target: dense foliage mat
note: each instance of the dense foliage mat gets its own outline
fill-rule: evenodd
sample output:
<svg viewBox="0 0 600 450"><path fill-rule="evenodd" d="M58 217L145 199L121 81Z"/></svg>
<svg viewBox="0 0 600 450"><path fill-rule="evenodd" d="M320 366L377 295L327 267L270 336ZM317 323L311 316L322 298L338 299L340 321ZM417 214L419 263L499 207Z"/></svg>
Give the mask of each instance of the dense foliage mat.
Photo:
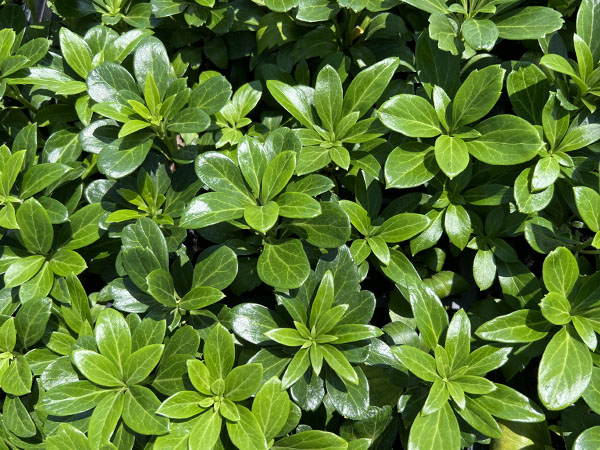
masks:
<svg viewBox="0 0 600 450"><path fill-rule="evenodd" d="M0 1L0 449L97 450L313 449L318 450L458 450L462 448L599 450L600 446L600 180L600 0L86 0Z"/></svg>

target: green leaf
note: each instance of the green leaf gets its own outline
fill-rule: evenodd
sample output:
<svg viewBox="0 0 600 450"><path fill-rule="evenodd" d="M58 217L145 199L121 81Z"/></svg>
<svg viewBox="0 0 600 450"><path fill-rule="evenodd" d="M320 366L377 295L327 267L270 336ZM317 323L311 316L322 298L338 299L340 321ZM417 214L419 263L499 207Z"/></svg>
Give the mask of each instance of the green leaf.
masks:
<svg viewBox="0 0 600 450"><path fill-rule="evenodd" d="M342 116L346 116L352 112L359 112L359 119L368 111L384 92L400 63L398 58L393 57L384 59L361 71L352 81L346 91L343 102Z"/></svg>
<svg viewBox="0 0 600 450"><path fill-rule="evenodd" d="M87 43L80 37L65 27L60 29L59 37L62 53L69 66L79 75L84 79L86 79L90 70L92 69L92 53Z"/></svg>
<svg viewBox="0 0 600 450"><path fill-rule="evenodd" d="M262 380L263 368L261 364L255 363L251 364L246 364L235 368L229 373L225 379L225 396L229 399L236 402L244 400L255 394L259 388Z"/></svg>
<svg viewBox="0 0 600 450"><path fill-rule="evenodd" d="M564 247L559 247L551 252L544 260L543 267L543 275L544 283L549 291L561 293L566 298L572 290L579 277L579 270L577 261L571 252Z"/></svg>
<svg viewBox="0 0 600 450"><path fill-rule="evenodd" d="M507 78L507 89L510 100L516 114L534 124L540 124L544 106L549 100L548 93L550 89L550 85L543 71L536 64L525 64L510 72Z"/></svg>
<svg viewBox="0 0 600 450"><path fill-rule="evenodd" d="M16 215L16 219L19 226L19 234L26 248L32 253L45 254L49 252L52 245L54 234L51 222L47 213L41 204L36 200L32 198L25 201L18 209Z"/></svg>
<svg viewBox="0 0 600 450"><path fill-rule="evenodd" d="M531 186L533 190L537 191L545 189L551 185L553 185L559 176L560 172L560 165L556 158L550 157L546 157L538 160L534 169L531 181Z"/></svg>
<svg viewBox="0 0 600 450"><path fill-rule="evenodd" d="M443 407L431 414L427 415L422 411L417 415L411 427L409 437L409 448L420 449L434 449L447 450L459 448L461 444L459 424L450 405L446 402Z"/></svg>
<svg viewBox="0 0 600 450"><path fill-rule="evenodd" d="M318 216L321 212L321 207L318 201L304 193L298 192L284 192L277 197L276 201L279 208L279 215L288 218L313 218Z"/></svg>
<svg viewBox="0 0 600 450"><path fill-rule="evenodd" d="M236 254L228 247L222 245L217 248L212 247L208 249L199 256L199 260L194 267L193 280L193 287L204 286L212 287L216 289L223 289L230 285L236 277L238 270L238 264Z"/></svg>
<svg viewBox="0 0 600 450"><path fill-rule="evenodd" d="M252 404L252 412L256 417L262 429L267 440L273 439L284 428L291 410L291 404L287 392L282 389L281 381L274 376L265 383L256 395Z"/></svg>
<svg viewBox="0 0 600 450"><path fill-rule="evenodd" d="M370 248L375 256L385 265L388 265L390 261L390 252L387 244L384 239L379 236L373 236L366 239Z"/></svg>
<svg viewBox="0 0 600 450"><path fill-rule="evenodd" d="M432 356L417 348L409 345L404 345L397 347L393 347L392 351L402 364L416 376L428 382L434 382L439 379L434 358Z"/></svg>
<svg viewBox="0 0 600 450"><path fill-rule="evenodd" d="M201 450L205 448L212 448L214 444L218 441L220 432L221 432L222 420L219 413L210 409L199 416L199 417L190 433L189 446L189 450Z"/></svg>
<svg viewBox="0 0 600 450"><path fill-rule="evenodd" d="M49 414L60 416L66 416L80 413L92 409L110 392L95 385L87 381L76 381L59 385L47 391L39 405L39 407Z"/></svg>
<svg viewBox="0 0 600 450"><path fill-rule="evenodd" d="M128 120L119 131L118 136L120 138L122 138L132 134L140 130L150 127L151 125L150 123L142 120Z"/></svg>
<svg viewBox="0 0 600 450"><path fill-rule="evenodd" d="M238 146L237 155L241 171L245 180L251 188L255 198L259 198L262 178L268 163L268 154L264 147L255 139L244 137Z"/></svg>
<svg viewBox="0 0 600 450"><path fill-rule="evenodd" d="M87 267L87 265L83 257L74 251L63 248L53 254L52 258L49 262L50 269L57 275L65 277L71 275L77 275L84 271Z"/></svg>
<svg viewBox="0 0 600 450"><path fill-rule="evenodd" d="M484 395L477 398L479 405L489 412L493 416L502 419L529 423L534 422L540 422L544 420L544 415L540 408L527 397L514 389L499 383L494 383L496 389Z"/></svg>
<svg viewBox="0 0 600 450"><path fill-rule="evenodd" d="M264 203L272 199L283 190L293 175L296 165L296 153L292 151L284 151L273 158L266 167L262 180L261 189L261 201Z"/></svg>
<svg viewBox="0 0 600 450"><path fill-rule="evenodd" d="M576 20L577 29L577 33L589 47L594 61L598 61L600 58L600 27L598 24L597 19L600 14L600 6L596 0L583 0L579 8Z"/></svg>
<svg viewBox="0 0 600 450"><path fill-rule="evenodd" d="M435 158L441 170L451 179L465 170L469 163L469 152L467 146L463 140L457 137L452 137L445 135L437 137L435 144Z"/></svg>
<svg viewBox="0 0 600 450"><path fill-rule="evenodd" d="M104 147L98 158L97 165L100 172L113 178L121 178L133 172L142 164L151 148L153 141L148 133L138 133L127 136L123 138L119 138Z"/></svg>
<svg viewBox="0 0 600 450"><path fill-rule="evenodd" d="M141 348L132 353L127 359L123 367L124 378L128 385L140 383L147 378L157 365L163 353L164 345L160 344L151 344Z"/></svg>
<svg viewBox="0 0 600 450"><path fill-rule="evenodd" d="M434 160L433 147L427 145L419 142L406 142L399 147L395 148L389 155L385 165L385 178L388 188L404 188L415 187L423 184L432 179L439 170Z"/></svg>
<svg viewBox="0 0 600 450"><path fill-rule="evenodd" d="M325 129L332 131L337 125L341 117L343 96L342 83L338 73L331 65L327 65L320 70L317 76L315 87L315 107L318 114Z"/></svg>
<svg viewBox="0 0 600 450"><path fill-rule="evenodd" d="M567 132L562 141L558 146L556 150L557 151L567 152L576 150L587 146L599 140L600 138L600 124L589 124L585 125L581 125L572 129Z"/></svg>
<svg viewBox="0 0 600 450"><path fill-rule="evenodd" d="M149 294L151 294L153 298L162 304L168 307L174 307L176 306L174 282L172 277L168 271L164 269L156 269L149 274L146 278L148 288L147 289Z"/></svg>
<svg viewBox="0 0 600 450"><path fill-rule="evenodd" d="M133 78L129 72L120 65L110 62L104 62L90 71L87 77L87 87L89 96L98 103L114 101L119 91L128 91L137 92L137 86Z"/></svg>
<svg viewBox="0 0 600 450"><path fill-rule="evenodd" d="M151 74L162 97L164 97L170 81L169 66L169 58L166 50L162 42L155 37L146 37L137 47L134 54L133 65L136 78L140 86L144 88L147 75Z"/></svg>
<svg viewBox="0 0 600 450"><path fill-rule="evenodd" d="M104 309L98 317L95 329L95 337L100 353L108 358L120 368L121 368L131 353L131 336L129 328L126 321L120 313L113 309Z"/></svg>
<svg viewBox="0 0 600 450"><path fill-rule="evenodd" d="M8 368L3 373L0 384L5 393L15 396L22 396L31 392L32 384L32 375L30 367L25 357L21 355L17 355L13 360Z"/></svg>
<svg viewBox="0 0 600 450"><path fill-rule="evenodd" d="M505 70L496 65L492 65L480 70L475 70L471 72L458 90L452 104L452 123L455 130L464 125L467 125L476 121L487 115L499 99L502 89Z"/></svg>
<svg viewBox="0 0 600 450"><path fill-rule="evenodd" d="M588 187L582 186L575 186L573 189L576 206L580 216L591 231L596 232L600 231L600 195L594 190Z"/></svg>
<svg viewBox="0 0 600 450"><path fill-rule="evenodd" d="M119 387L123 385L122 375L117 367L107 358L96 352L87 350L75 350L72 355L74 363L80 372L89 380L101 386L114 387Z"/></svg>
<svg viewBox="0 0 600 450"><path fill-rule="evenodd" d="M293 227L297 234L310 244L317 247L328 248L336 248L346 243L350 236L351 231L350 220L339 204L331 201L319 203L322 211L320 215L314 218L306 219L296 219L293 223Z"/></svg>
<svg viewBox="0 0 600 450"><path fill-rule="evenodd" d="M194 416L204 411L198 404L205 398L194 391L180 391L165 400L157 410L157 414L174 419L186 419Z"/></svg>
<svg viewBox="0 0 600 450"><path fill-rule="evenodd" d="M498 316L480 326L476 331L476 334L483 339L506 343L521 343L534 342L543 338L547 335L551 325L538 311L523 309L506 315Z"/></svg>
<svg viewBox="0 0 600 450"><path fill-rule="evenodd" d="M25 199L34 195L57 181L72 169L67 165L55 163L42 163L32 167L24 174L21 186L20 197Z"/></svg>
<svg viewBox="0 0 600 450"><path fill-rule="evenodd" d="M384 125L392 130L406 135L412 137L433 137L438 136L441 132L440 125L434 109L428 101L421 97L414 95L404 94L400 94L385 102L378 111L379 118Z"/></svg>
<svg viewBox="0 0 600 450"><path fill-rule="evenodd" d="M282 385L284 389L288 388L298 381L299 378L301 378L310 366L309 353L309 349L305 348L302 348L296 352L296 353L289 364L282 378Z"/></svg>
<svg viewBox="0 0 600 450"><path fill-rule="evenodd" d="M569 327L563 327L551 340L543 353L538 372L538 390L540 398L545 407L551 410L559 410L565 408L575 402L583 393L589 384L592 373L592 358L585 344L575 337Z"/></svg>
<svg viewBox="0 0 600 450"><path fill-rule="evenodd" d="M264 249L258 259L257 269L260 279L265 283L279 289L291 289L299 287L308 277L310 270L310 265L307 257L300 240L296 239L290 239L269 243L265 243Z"/></svg>
<svg viewBox="0 0 600 450"><path fill-rule="evenodd" d="M467 44L472 48L476 50L482 50L491 51L499 36L499 32L495 24L490 19L474 19L470 17L463 22L461 29L461 32Z"/></svg>
<svg viewBox="0 0 600 450"><path fill-rule="evenodd" d="M470 425L477 430L488 436L495 438L502 438L502 431L498 424L487 410L480 405L476 399L471 399L470 397L466 397L466 404L465 408L457 410L458 414Z"/></svg>
<svg viewBox="0 0 600 450"><path fill-rule="evenodd" d="M341 200L339 204L349 217L352 224L361 234L365 235L369 235L372 228L370 219L366 210L361 206L357 203L346 200Z"/></svg>
<svg viewBox="0 0 600 450"><path fill-rule="evenodd" d="M348 448L348 444L345 440L333 433L317 430L308 430L285 437L277 441L271 448L274 450L288 450L311 449L319 449L344 450Z"/></svg>
<svg viewBox="0 0 600 450"><path fill-rule="evenodd" d="M458 55L458 50L456 46L455 40L458 34L458 25L454 19L449 16L442 13L432 13L429 18L429 34L432 39L438 41L438 45L441 50L447 51L454 55Z"/></svg>
<svg viewBox="0 0 600 450"><path fill-rule="evenodd" d="M22 258L19 258L10 265L4 276L4 283L7 288L10 288L18 286L28 281L37 273L45 262L45 257L40 255L33 255Z"/></svg>
<svg viewBox="0 0 600 450"><path fill-rule="evenodd" d="M15 327L18 339L21 344L24 348L28 348L40 340L46 331L46 326L49 320L51 314L52 302L49 298L33 298L23 304L17 313L15 320Z"/></svg>
<svg viewBox="0 0 600 450"><path fill-rule="evenodd" d="M249 204L254 203L254 199L248 190L243 180L240 170L234 162L222 153L212 152L202 153L196 160L195 165L196 173L202 182L215 191L219 193L229 194L238 198L244 199Z"/></svg>
<svg viewBox="0 0 600 450"><path fill-rule="evenodd" d="M531 168L526 168L519 175L515 181L514 186L514 196L520 212L530 214L543 210L550 202L554 194L554 185L552 184L542 191L534 192L532 189L532 178L533 172Z"/></svg>
<svg viewBox="0 0 600 450"><path fill-rule="evenodd" d="M447 208L444 217L444 227L451 242L457 247L462 250L468 243L471 233L471 219L466 209L459 205L450 204Z"/></svg>
<svg viewBox="0 0 600 450"><path fill-rule="evenodd" d="M4 425L12 432L18 436L24 438L35 436L36 432L36 427L24 405L18 397L7 396L4 402L3 409L3 413Z"/></svg>
<svg viewBox="0 0 600 450"><path fill-rule="evenodd" d="M432 14L440 12L445 13L449 12L445 0L403 0L407 3L417 8Z"/></svg>
<svg viewBox="0 0 600 450"><path fill-rule="evenodd" d="M251 450L266 450L268 447L263 431L259 422L255 415L248 409L240 405L238 405L240 420L236 422L226 421L226 425L229 436L232 442L236 447Z"/></svg>
<svg viewBox="0 0 600 450"><path fill-rule="evenodd" d="M427 216L413 213L402 213L393 216L387 220L375 230L374 234L382 238L387 242L393 243L407 240L413 237L425 229L430 222Z"/></svg>
<svg viewBox="0 0 600 450"><path fill-rule="evenodd" d="M563 325L569 323L571 320L570 309L571 311L571 305L567 298L559 292L549 292L542 300L540 304L541 312L548 321L556 325Z"/></svg>
<svg viewBox="0 0 600 450"><path fill-rule="evenodd" d="M124 403L124 396L122 392L114 392L104 396L94 409L89 423L88 434L90 440L93 448L99 448L104 444L108 443L115 430L118 423L121 417Z"/></svg>
<svg viewBox="0 0 600 450"><path fill-rule="evenodd" d="M359 380L358 376L354 368L350 364L345 356L335 347L326 343L325 345L319 345L324 358L327 363L340 378L353 384L358 384Z"/></svg>
<svg viewBox="0 0 600 450"><path fill-rule="evenodd" d="M214 378L209 371L205 364L200 361L196 359L189 359L187 362L187 367L190 380L196 389L203 394L208 395L212 395L211 389L211 385L214 380Z"/></svg>
<svg viewBox="0 0 600 450"><path fill-rule="evenodd" d="M466 142L470 154L481 161L493 165L512 165L526 162L534 158L543 144L537 131L533 126L523 119L512 115L497 115L485 120L474 128L482 135L476 139Z"/></svg>
<svg viewBox="0 0 600 450"><path fill-rule="evenodd" d="M187 206L183 212L180 222L180 226L197 229L202 228L219 223L242 218L244 215L244 210L249 204L247 199L230 193L220 192L209 192L194 198Z"/></svg>
<svg viewBox="0 0 600 450"><path fill-rule="evenodd" d="M204 111L199 108L185 108L176 114L175 118L169 121L167 128L168 130L179 133L199 133L206 130L210 124L210 118Z"/></svg>
<svg viewBox="0 0 600 450"><path fill-rule="evenodd" d="M446 383L439 378L437 378L434 382L430 389L429 393L422 410L422 414L428 415L437 411L441 408L448 402L449 396L448 390L446 387Z"/></svg>
<svg viewBox="0 0 600 450"><path fill-rule="evenodd" d="M290 346L294 347L301 346L308 340L301 336L299 332L295 329L289 328L276 328L272 329L265 333L267 337L276 342L286 346Z"/></svg>
<svg viewBox="0 0 600 450"><path fill-rule="evenodd" d="M219 301L226 296L219 290L209 286L198 286L189 291L179 302L180 307L186 310L191 310L202 309Z"/></svg>
<svg viewBox="0 0 600 450"><path fill-rule="evenodd" d="M546 35L558 30L562 27L563 21L561 13L553 9L539 6L532 6L513 10L497 18L495 21L499 34L499 38L513 40L536 39L542 38Z"/></svg>
<svg viewBox="0 0 600 450"><path fill-rule="evenodd" d="M202 109L207 114L213 114L219 111L227 102L231 96L232 92L232 89L230 84L224 76L216 75L204 80L192 90L189 101L189 106Z"/></svg>
<svg viewBox="0 0 600 450"><path fill-rule="evenodd" d="M205 341L204 352L204 359L207 367L214 378L225 378L230 372L234 364L235 355L235 351L233 338L226 328L217 323L209 334Z"/></svg>
<svg viewBox="0 0 600 450"><path fill-rule="evenodd" d="M600 445L600 426L595 426L585 430L578 436L573 445L573 450L583 450L587 449L596 448Z"/></svg>
<svg viewBox="0 0 600 450"><path fill-rule="evenodd" d="M303 125L308 128L313 128L314 124L314 120L312 114L311 105L303 90L288 85L278 80L267 80L267 86L268 90L277 102L297 120Z"/></svg>
<svg viewBox="0 0 600 450"><path fill-rule="evenodd" d="M124 423L135 432L148 435L159 435L166 434L169 429L169 419L157 415L156 411L160 405L160 402L154 393L149 389L142 386L134 385L129 387L125 394L122 416Z"/></svg>
<svg viewBox="0 0 600 450"><path fill-rule="evenodd" d="M3 322L0 328L0 349L4 352L12 352L16 344L16 335L15 320L12 316Z"/></svg>
<svg viewBox="0 0 600 450"><path fill-rule="evenodd" d="M496 266L494 254L491 250L477 250L473 263L473 277L480 290L485 290L491 287L496 277Z"/></svg>

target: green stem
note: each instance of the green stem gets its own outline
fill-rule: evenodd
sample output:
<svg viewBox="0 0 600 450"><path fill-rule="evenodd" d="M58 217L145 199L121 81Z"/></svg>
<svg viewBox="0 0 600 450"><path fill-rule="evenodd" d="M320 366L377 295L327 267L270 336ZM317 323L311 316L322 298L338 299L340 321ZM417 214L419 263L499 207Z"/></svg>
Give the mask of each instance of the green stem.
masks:
<svg viewBox="0 0 600 450"><path fill-rule="evenodd" d="M23 96L19 90L16 86L12 86L9 93L8 92L8 96L18 101L24 106L30 110L36 113L38 112L38 109L30 102L25 98Z"/></svg>

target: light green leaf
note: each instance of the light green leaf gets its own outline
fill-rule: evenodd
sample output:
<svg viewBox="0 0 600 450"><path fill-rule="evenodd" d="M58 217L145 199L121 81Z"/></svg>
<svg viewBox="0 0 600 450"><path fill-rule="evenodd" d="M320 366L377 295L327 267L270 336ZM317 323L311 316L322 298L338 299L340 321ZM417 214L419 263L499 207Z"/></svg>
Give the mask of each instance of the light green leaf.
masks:
<svg viewBox="0 0 600 450"><path fill-rule="evenodd" d="M571 405L582 395L590 381L592 373L592 358L585 344L578 339L568 327L563 327L551 340L543 353L540 363L538 375L538 392L541 400L545 407L551 410L559 410Z"/></svg>
<svg viewBox="0 0 600 450"><path fill-rule="evenodd" d="M550 322L556 325L563 325L569 323L571 320L570 310L571 312L571 304L564 295L559 292L549 292L542 300L540 304L540 309L545 318Z"/></svg>
<svg viewBox="0 0 600 450"><path fill-rule="evenodd" d="M582 186L577 186L573 188L576 207L585 224L589 227L591 231L596 232L600 231L600 195L594 190L588 187Z"/></svg>
<svg viewBox="0 0 600 450"><path fill-rule="evenodd" d="M216 378L225 378L230 372L234 364L235 354L235 350L233 338L226 328L220 324L216 324L205 340L204 349L204 357L205 363L212 376Z"/></svg>
<svg viewBox="0 0 600 450"><path fill-rule="evenodd" d="M553 9L539 6L532 6L513 10L497 18L495 21L499 34L499 38L514 40L537 39L560 29L563 23L562 16L560 12Z"/></svg>
<svg viewBox="0 0 600 450"><path fill-rule="evenodd" d="M426 415L422 412L417 415L411 427L409 437L408 448L412 450L425 449L453 450L461 447L460 430L459 425L452 409L447 402L444 406L432 414Z"/></svg>
<svg viewBox="0 0 600 450"><path fill-rule="evenodd" d="M493 165L513 165L522 163L530 160L536 156L539 149L544 146L536 129L524 119L510 115L497 115L485 120L474 128L482 135L476 139L466 142L469 152L476 158L483 162Z"/></svg>
<svg viewBox="0 0 600 450"><path fill-rule="evenodd" d="M508 343L524 343L537 341L545 337L552 325L537 311L524 309L502 316L498 316L482 325L476 330L476 334L481 338L494 341Z"/></svg>
<svg viewBox="0 0 600 450"><path fill-rule="evenodd" d="M495 43L498 38L499 34L497 27L490 19L476 19L469 17L462 23L461 32L467 44L472 48L476 50L484 50L489 51L493 48Z"/></svg>
<svg viewBox="0 0 600 450"><path fill-rule="evenodd" d="M384 92L400 63L399 59L395 57L391 57L382 60L363 70L356 75L348 87L344 96L342 112L342 116L346 116L352 112L359 112L359 119L368 111Z"/></svg>
<svg viewBox="0 0 600 450"><path fill-rule="evenodd" d="M475 70L470 73L457 92L452 105L452 123L455 130L464 125L467 125L480 119L489 113L499 98L502 91L503 81L505 70L501 69L499 65L492 65L480 70Z"/></svg>
<svg viewBox="0 0 600 450"><path fill-rule="evenodd" d="M342 83L338 73L332 66L328 65L321 69L318 73L315 86L315 107L318 114L325 129L333 131L337 125L341 117L343 96Z"/></svg>
<svg viewBox="0 0 600 450"><path fill-rule="evenodd" d="M161 403L153 392L149 389L142 386L134 385L129 387L125 394L122 416L124 423L135 432L148 435L159 435L166 434L169 429L169 419L157 415L156 412Z"/></svg>
<svg viewBox="0 0 600 450"><path fill-rule="evenodd" d="M570 251L564 247L559 247L551 252L545 259L543 265L543 279L547 289L551 292L557 292L563 294L566 298L573 288L579 276L579 269L576 259Z"/></svg>
<svg viewBox="0 0 600 450"><path fill-rule="evenodd" d="M428 101L421 97L414 95L404 94L400 94L385 102L378 111L379 118L383 124L392 130L406 135L412 137L433 137L438 136L441 132L440 125L433 107Z"/></svg>
<svg viewBox="0 0 600 450"><path fill-rule="evenodd" d="M291 289L299 287L308 277L310 270L310 265L300 240L296 239L288 239L265 244L263 251L258 259L257 269L260 279L268 285L281 289Z"/></svg>
<svg viewBox="0 0 600 450"><path fill-rule="evenodd" d="M32 253L45 254L49 252L52 245L54 234L50 219L46 211L40 203L32 198L25 201L18 209L16 215L16 219L19 226L19 234L26 248Z"/></svg>
<svg viewBox="0 0 600 450"><path fill-rule="evenodd" d="M93 351L85 350L75 350L72 356L74 363L80 372L89 380L101 386L114 387L118 387L123 386L123 378L119 368L116 367L109 359L102 355Z"/></svg>
<svg viewBox="0 0 600 450"><path fill-rule="evenodd" d="M457 137L452 137L445 135L437 137L435 144L435 158L441 170L451 179L465 170L469 163L469 152L467 146L463 140Z"/></svg>

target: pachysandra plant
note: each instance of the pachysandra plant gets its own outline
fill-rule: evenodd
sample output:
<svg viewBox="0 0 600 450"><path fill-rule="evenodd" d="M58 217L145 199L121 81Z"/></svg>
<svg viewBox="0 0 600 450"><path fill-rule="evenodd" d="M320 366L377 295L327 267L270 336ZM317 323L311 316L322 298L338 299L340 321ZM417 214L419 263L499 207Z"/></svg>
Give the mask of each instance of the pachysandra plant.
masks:
<svg viewBox="0 0 600 450"><path fill-rule="evenodd" d="M600 361L597 342L600 325L600 114L600 1L429 0L0 0L0 449L97 450L170 449L314 450L595 449L600 448Z"/></svg>
<svg viewBox="0 0 600 450"><path fill-rule="evenodd" d="M430 36L437 41L440 49L450 52L455 55L462 51L468 57L473 56L476 51L483 50L488 51L492 50L498 39L508 39L513 40L541 38L561 28L563 21L561 14L550 8L535 6L516 8L511 4L519 2L496 0L484 0L474 1L462 0L450 4L445 0L404 0L405 2L430 14L428 19Z"/></svg>

